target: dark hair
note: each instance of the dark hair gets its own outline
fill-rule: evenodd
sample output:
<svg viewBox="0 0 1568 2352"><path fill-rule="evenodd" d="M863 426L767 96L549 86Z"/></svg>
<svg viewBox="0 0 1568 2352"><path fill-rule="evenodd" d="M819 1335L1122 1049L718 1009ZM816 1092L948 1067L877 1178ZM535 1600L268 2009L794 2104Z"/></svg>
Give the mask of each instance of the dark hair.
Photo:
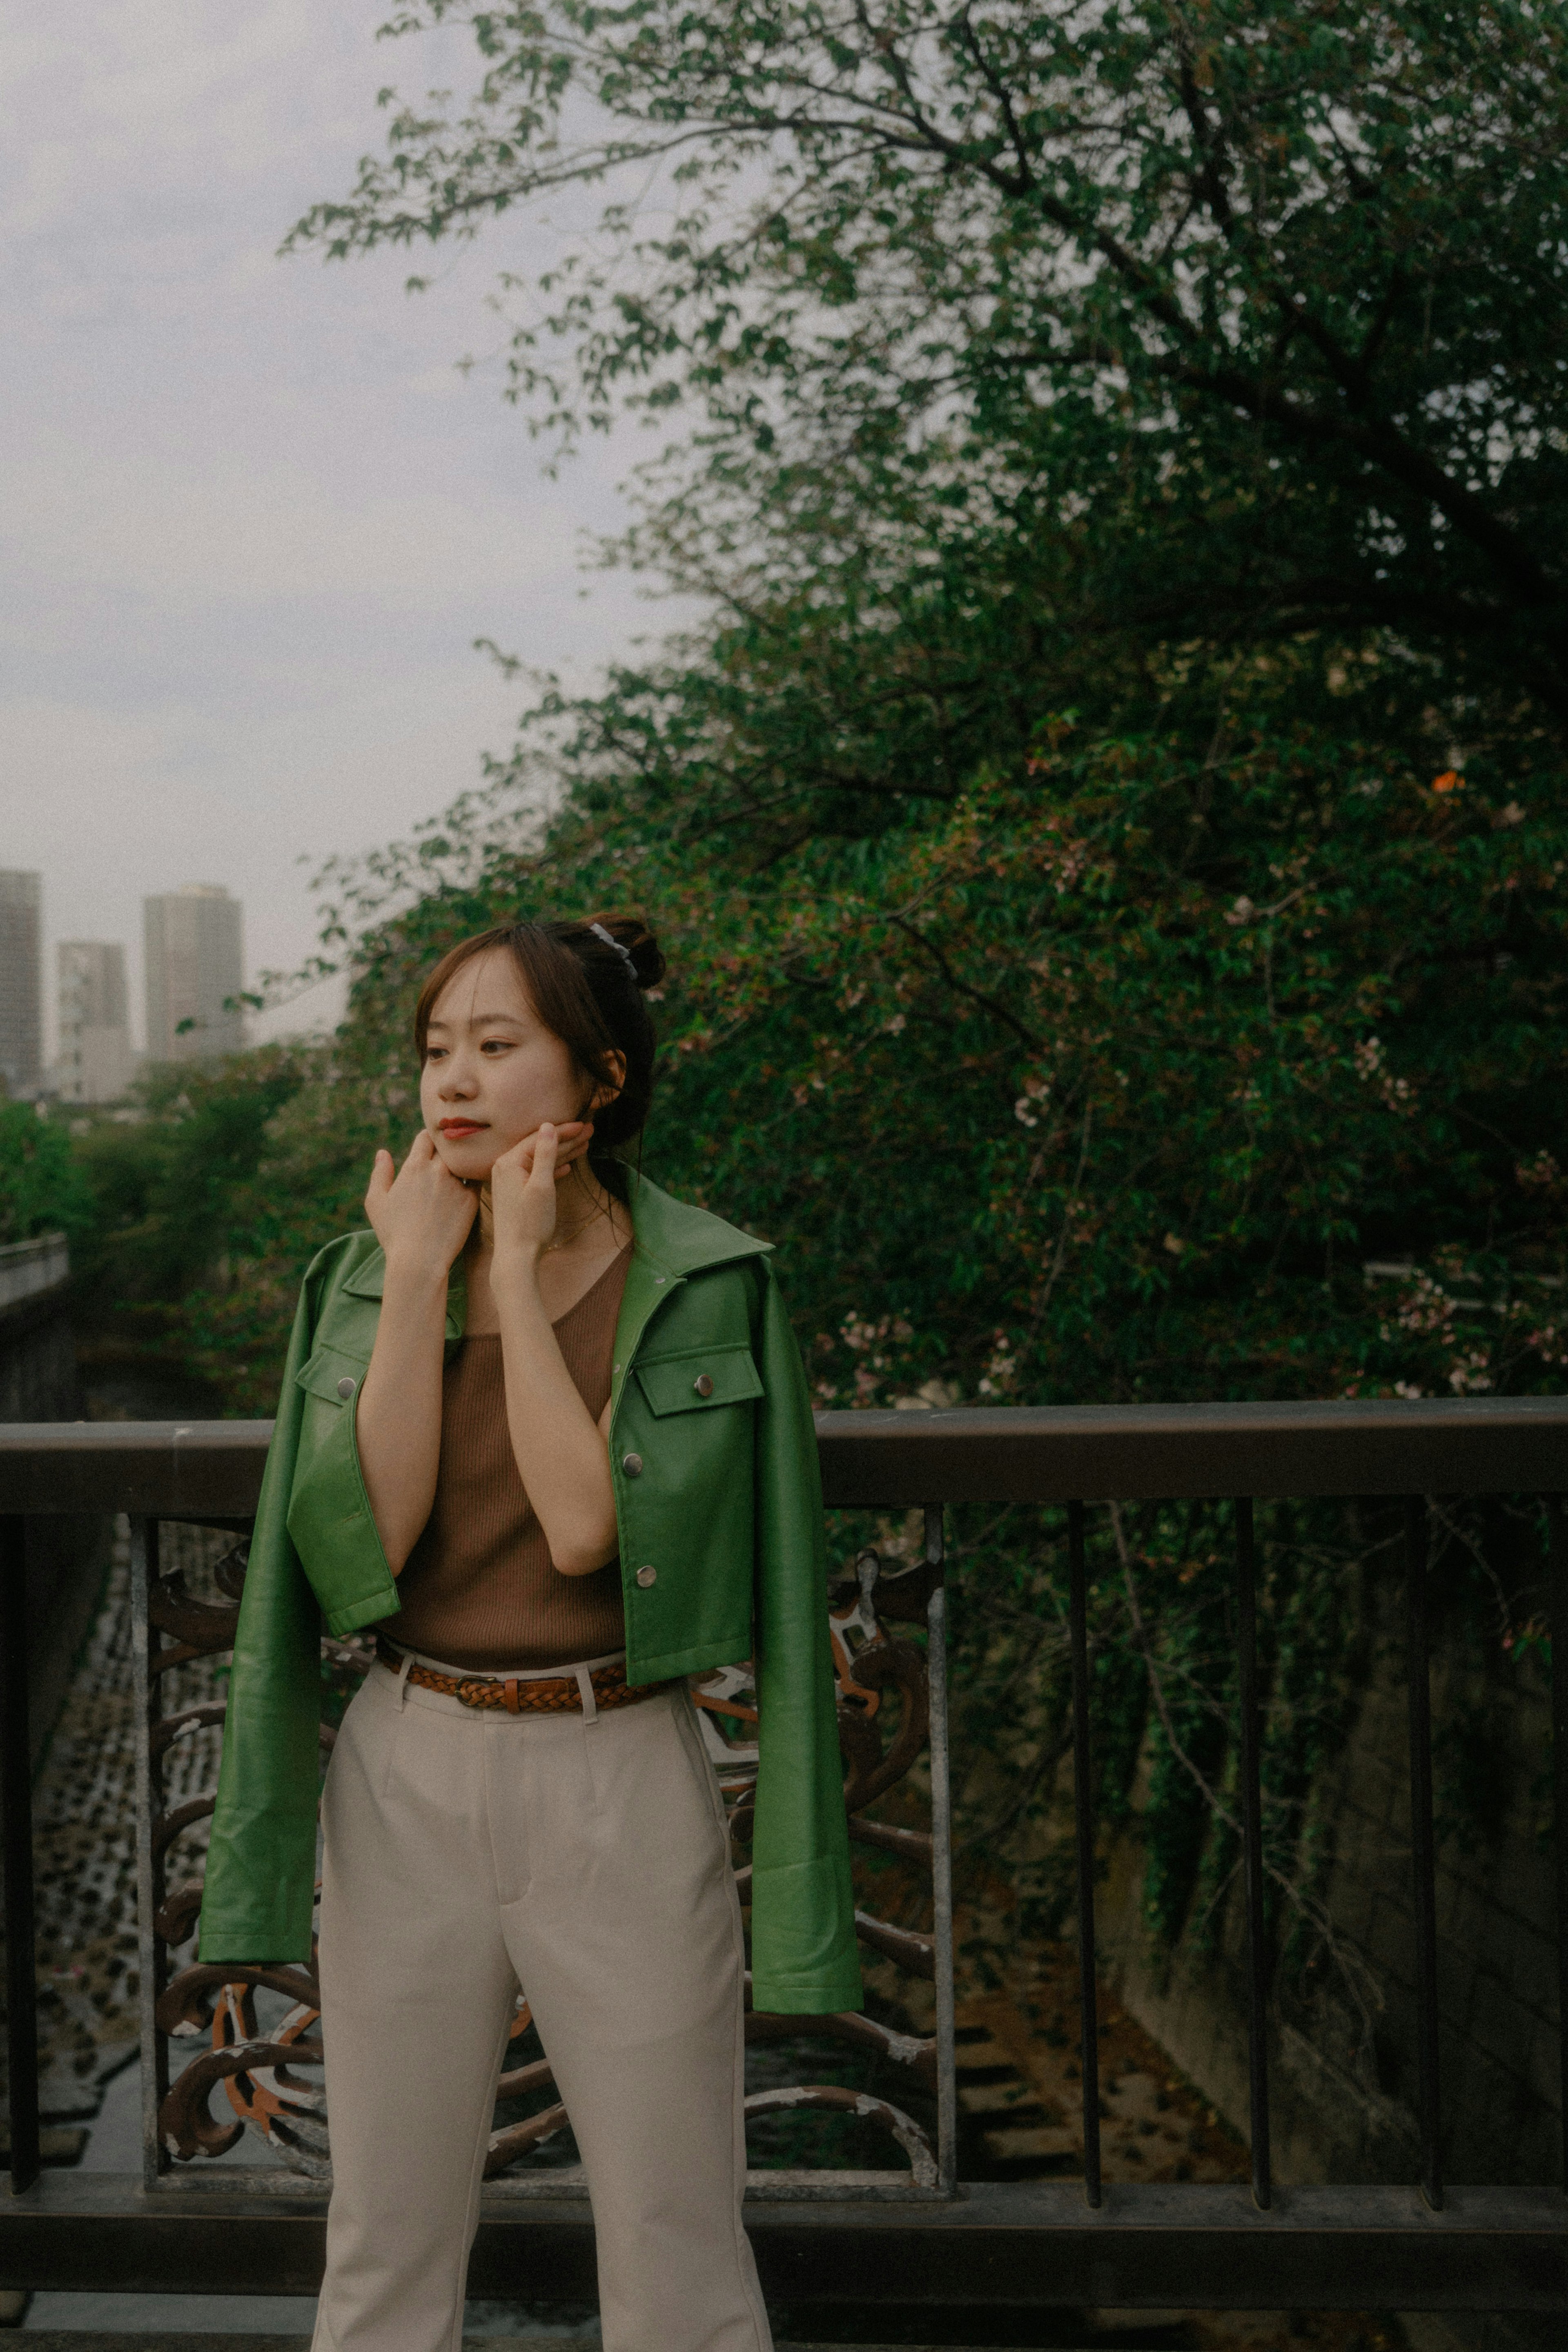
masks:
<svg viewBox="0 0 1568 2352"><path fill-rule="evenodd" d="M435 1003L451 980L466 963L496 949L509 952L538 1019L566 1045L580 1073L595 1085L614 1086L612 1053L623 1055L626 1071L618 1093L595 1114L595 1132L588 1163L612 1191L625 1194L616 1162L625 1148L638 1138L648 1116L653 1093L655 1036L642 991L657 986L667 968L653 934L636 916L607 914L584 918L498 926L457 943L442 957L422 986L413 1018L414 1043L423 1066Z"/></svg>

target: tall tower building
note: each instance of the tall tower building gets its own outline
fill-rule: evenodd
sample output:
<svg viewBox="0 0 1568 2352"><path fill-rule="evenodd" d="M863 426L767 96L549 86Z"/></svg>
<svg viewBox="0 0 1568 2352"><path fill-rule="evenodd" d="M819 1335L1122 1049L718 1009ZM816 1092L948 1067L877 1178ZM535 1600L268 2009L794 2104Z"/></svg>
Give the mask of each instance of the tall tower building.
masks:
<svg viewBox="0 0 1568 2352"><path fill-rule="evenodd" d="M242 906L221 885L190 884L174 892L144 900L148 1057L154 1062L210 1059L240 1050L244 1043L241 1013L225 1009L225 1000L237 995L243 986Z"/></svg>
<svg viewBox="0 0 1568 2352"><path fill-rule="evenodd" d="M41 877L38 873L0 869L0 1076L5 1091L16 1099L33 1097L42 1082Z"/></svg>
<svg viewBox="0 0 1568 2352"><path fill-rule="evenodd" d="M60 1097L68 1102L89 1104L117 1101L126 1095L136 1068L129 1031L125 951L120 943L68 941L57 945L59 1029L57 1080Z"/></svg>

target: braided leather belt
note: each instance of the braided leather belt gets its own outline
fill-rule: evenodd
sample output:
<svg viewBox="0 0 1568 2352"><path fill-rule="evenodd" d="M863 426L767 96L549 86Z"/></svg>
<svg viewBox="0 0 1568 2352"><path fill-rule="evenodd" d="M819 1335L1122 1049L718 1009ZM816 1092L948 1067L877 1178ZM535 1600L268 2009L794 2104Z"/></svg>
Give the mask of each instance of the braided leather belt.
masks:
<svg viewBox="0 0 1568 2352"><path fill-rule="evenodd" d="M456 1699L472 1709L503 1709L515 1715L528 1710L550 1713L581 1711L582 1700L577 1675L449 1675L413 1662L405 1664L408 1682ZM626 1682L622 1661L593 1670L589 1677L596 1707L603 1711L637 1704L672 1687L668 1681L632 1685ZM378 1632L375 1649L380 1662L400 1675L405 1671L404 1654Z"/></svg>

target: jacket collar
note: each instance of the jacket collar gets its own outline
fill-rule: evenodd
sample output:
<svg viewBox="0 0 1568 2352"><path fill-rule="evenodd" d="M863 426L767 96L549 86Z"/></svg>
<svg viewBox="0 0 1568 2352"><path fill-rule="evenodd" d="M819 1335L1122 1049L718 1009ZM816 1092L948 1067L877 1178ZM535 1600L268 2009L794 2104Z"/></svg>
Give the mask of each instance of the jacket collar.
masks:
<svg viewBox="0 0 1568 2352"><path fill-rule="evenodd" d="M666 1305L692 1273L767 1254L773 1247L708 1213L675 1199L635 1171L627 1171L635 1246L628 1270L617 1324L612 1384L612 1444L620 1402L643 1335L660 1307Z"/></svg>
<svg viewBox="0 0 1568 2352"><path fill-rule="evenodd" d="M748 1234L710 1213L676 1199L635 1171L627 1170L634 1241L633 1265L642 1260L651 1285L662 1292L670 1278L677 1282L706 1267L770 1252L773 1244ZM346 1295L379 1302L384 1294L385 1254L369 1233L354 1237L364 1253L340 1286ZM465 1281L461 1258L448 1277L447 1338L461 1337L465 1315Z"/></svg>
<svg viewBox="0 0 1568 2352"><path fill-rule="evenodd" d="M645 1177L627 1170L631 1210L637 1255L649 1258L666 1274L683 1276L712 1265L770 1252L774 1245L751 1235L706 1211L675 1199Z"/></svg>

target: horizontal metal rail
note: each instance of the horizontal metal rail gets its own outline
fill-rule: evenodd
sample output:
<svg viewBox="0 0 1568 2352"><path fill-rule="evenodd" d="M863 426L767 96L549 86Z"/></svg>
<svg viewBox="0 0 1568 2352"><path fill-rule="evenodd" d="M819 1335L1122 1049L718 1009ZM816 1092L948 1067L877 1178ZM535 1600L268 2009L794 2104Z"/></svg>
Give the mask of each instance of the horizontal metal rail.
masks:
<svg viewBox="0 0 1568 2352"><path fill-rule="evenodd" d="M834 1507L878 1507L967 1502L1061 1503L1114 1499L1557 1492L1568 1487L1568 1397L1514 1399L1481 1397L1444 1400L831 1412L816 1416L825 1496ZM39 1514L109 1509L163 1517L213 1514L219 1519L254 1513L272 1425L268 1421L0 1425L0 1512Z"/></svg>
<svg viewBox="0 0 1568 2352"><path fill-rule="evenodd" d="M969 1501L1068 1506L1086 2178L1082 2183L961 2184L953 2201L920 2207L776 2197L747 2210L769 2292L791 2301L1240 2307L1568 2310L1568 2205L1559 2189L1453 2189L1441 2177L1427 1605L1427 1496L1533 1494L1548 1498L1553 1670L1559 1928L1568 1922L1568 1555L1560 1497L1568 1486L1568 1398L832 1412L816 1418L826 1500L835 1507L925 1507L928 1549L939 1559L944 1507ZM1281 2186L1272 2177L1269 2144L1253 1500L1312 1495L1402 1497L1406 1507L1406 1637L1420 2072L1421 2179L1406 2188ZM1099 2175L1094 2018L1094 1836L1090 1680L1085 1643L1084 1505L1100 1500L1223 1498L1236 1504L1240 1783L1249 1953L1251 2187L1103 2184ZM35 2046L29 2049L31 1838L26 1769L22 1520L27 1516L121 1509L138 1517L244 1526L254 1512L272 1424L256 1422L0 1425L0 1754L5 1758L4 1834L13 2064L12 2199L0 2200L0 2286L106 2286L303 2292L319 2283L323 2227L320 2200L193 2181L153 2198L131 2177L38 2174ZM591 2294L591 2224L582 2207L542 2197L486 2202L470 2280L475 2293Z"/></svg>
<svg viewBox="0 0 1568 2352"><path fill-rule="evenodd" d="M1100 2207L1090 2209L1074 2183L969 2184L954 2202L747 2206L747 2221L766 2293L779 2302L1025 2306L1560 2311L1568 2308L1568 2219L1561 2196L1533 2189L1457 2189L1437 2217L1416 2188L1280 2188L1265 2214L1244 2186L1105 2186ZM316 2293L321 2278L325 2225L320 2201L223 2192L149 2195L131 2176L47 2173L28 2195L0 2210L0 2288L100 2287L149 2292ZM484 2204L468 2280L471 2294L594 2300L593 2228L582 2200L531 2200L524 2210L498 2200Z"/></svg>

